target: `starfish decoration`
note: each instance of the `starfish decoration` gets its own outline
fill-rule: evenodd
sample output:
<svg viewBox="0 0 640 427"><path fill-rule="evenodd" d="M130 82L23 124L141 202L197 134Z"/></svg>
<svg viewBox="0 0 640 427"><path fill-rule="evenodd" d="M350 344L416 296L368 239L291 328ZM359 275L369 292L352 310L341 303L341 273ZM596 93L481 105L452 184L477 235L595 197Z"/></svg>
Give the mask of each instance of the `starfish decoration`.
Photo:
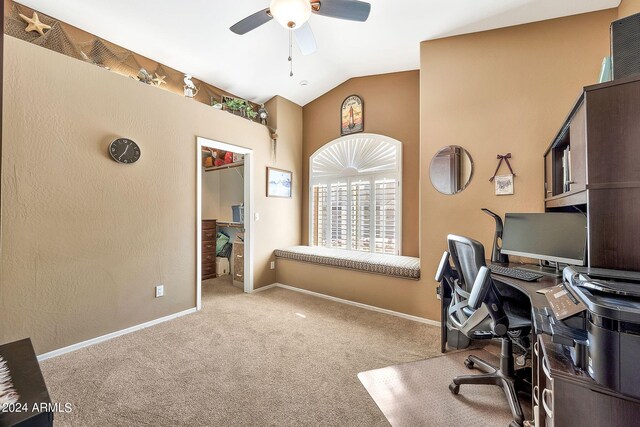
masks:
<svg viewBox="0 0 640 427"><path fill-rule="evenodd" d="M40 21L38 15L34 10L32 18L30 18L22 14L18 15L28 24L25 30L27 32L36 31L42 36L44 36L44 30L48 30L51 29L51 26L45 24Z"/></svg>
<svg viewBox="0 0 640 427"><path fill-rule="evenodd" d="M155 78L152 79L152 80L155 85L155 86L159 87L163 84L166 84L165 78L167 77L165 76L160 76L156 73L153 74L155 74Z"/></svg>

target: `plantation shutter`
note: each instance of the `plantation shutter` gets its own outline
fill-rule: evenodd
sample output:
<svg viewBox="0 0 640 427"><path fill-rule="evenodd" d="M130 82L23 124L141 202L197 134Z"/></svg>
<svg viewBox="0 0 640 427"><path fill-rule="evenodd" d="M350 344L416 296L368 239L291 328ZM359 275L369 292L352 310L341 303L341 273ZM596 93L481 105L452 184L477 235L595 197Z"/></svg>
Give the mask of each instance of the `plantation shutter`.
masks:
<svg viewBox="0 0 640 427"><path fill-rule="evenodd" d="M400 254L401 182L401 143L381 135L359 134L342 138L326 145L311 156L310 175L310 243L314 245L367 252L394 254Z"/></svg>
<svg viewBox="0 0 640 427"><path fill-rule="evenodd" d="M328 199L327 185L324 184L314 185L312 195L313 199L312 220L312 245L317 246L326 246L327 242L325 229L328 223L327 212L327 197Z"/></svg>
<svg viewBox="0 0 640 427"><path fill-rule="evenodd" d="M348 185L346 181L333 183L330 186L330 247L342 249L348 249Z"/></svg>
<svg viewBox="0 0 640 427"><path fill-rule="evenodd" d="M371 186L370 181L354 180L351 184L351 249L360 251L371 252Z"/></svg>
<svg viewBox="0 0 640 427"><path fill-rule="evenodd" d="M375 181L375 253L395 254L397 250L396 237L397 230L396 225L396 215L397 187L397 181L390 179L383 179Z"/></svg>

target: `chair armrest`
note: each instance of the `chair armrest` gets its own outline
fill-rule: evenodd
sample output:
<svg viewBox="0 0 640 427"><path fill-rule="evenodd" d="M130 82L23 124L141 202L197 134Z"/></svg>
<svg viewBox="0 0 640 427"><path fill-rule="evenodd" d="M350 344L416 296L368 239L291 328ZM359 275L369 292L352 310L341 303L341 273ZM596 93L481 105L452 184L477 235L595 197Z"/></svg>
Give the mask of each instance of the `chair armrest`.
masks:
<svg viewBox="0 0 640 427"><path fill-rule="evenodd" d="M435 276L435 280L438 282L442 282L443 279L445 275L445 273L448 267L450 270L449 258L449 254L446 250L443 254L440 262Z"/></svg>
<svg viewBox="0 0 640 427"><path fill-rule="evenodd" d="M486 299L488 293L492 283L491 280L491 275L490 270L484 266L480 268L473 285L471 293L469 299L469 307L475 310L479 308Z"/></svg>
<svg viewBox="0 0 640 427"><path fill-rule="evenodd" d="M506 335L509 327L509 320L502 306L502 300L498 293L494 287L491 277L491 271L485 266L480 268L474 283L467 305L476 311L484 303L487 307L492 321L491 327L493 334L499 337Z"/></svg>

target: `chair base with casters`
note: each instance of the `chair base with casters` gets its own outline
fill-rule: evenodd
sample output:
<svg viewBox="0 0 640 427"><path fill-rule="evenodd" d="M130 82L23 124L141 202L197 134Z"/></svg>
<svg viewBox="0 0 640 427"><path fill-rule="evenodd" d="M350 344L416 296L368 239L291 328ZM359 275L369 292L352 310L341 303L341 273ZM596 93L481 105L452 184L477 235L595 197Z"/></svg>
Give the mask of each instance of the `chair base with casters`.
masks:
<svg viewBox="0 0 640 427"><path fill-rule="evenodd" d="M464 362L465 366L469 369L477 368L483 374L473 375L464 375L455 377L449 387L450 391L454 394L458 394L460 390L460 385L468 384L483 385L496 385L503 389L513 416L514 420L510 425L511 427L522 426L524 421L524 415L517 395L519 391L530 394L531 386L527 379L531 377L531 371L527 368L518 370L517 373L514 369L513 349L511 338L502 338L502 345L500 359L500 366L497 367L471 354Z"/></svg>

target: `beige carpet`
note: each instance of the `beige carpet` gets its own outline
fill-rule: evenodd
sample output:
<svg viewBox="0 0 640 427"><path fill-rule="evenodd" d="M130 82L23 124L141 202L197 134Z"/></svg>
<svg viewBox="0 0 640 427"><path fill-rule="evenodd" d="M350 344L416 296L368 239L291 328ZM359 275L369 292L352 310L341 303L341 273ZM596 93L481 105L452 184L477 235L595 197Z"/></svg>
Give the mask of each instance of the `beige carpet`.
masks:
<svg viewBox="0 0 640 427"><path fill-rule="evenodd" d="M389 425L356 376L360 372L439 355L439 329L434 327L278 288L249 295L218 279L205 282L203 289L203 311L42 362L43 372L54 402L73 403L73 413L56 415L56 426L128 426L139 425L172 426L301 425L366 426Z"/></svg>
<svg viewBox="0 0 640 427"><path fill-rule="evenodd" d="M483 350L472 350L449 354L443 356L360 373L358 377L389 421L394 427L435 426L508 426L512 419L511 413L502 389L496 386L478 385L461 385L459 395L450 394L448 386L454 376L480 374L479 370L469 370L463 365L463 361L469 354L473 354L491 363L498 364L498 357ZM530 405L524 405L525 416L530 415Z"/></svg>

